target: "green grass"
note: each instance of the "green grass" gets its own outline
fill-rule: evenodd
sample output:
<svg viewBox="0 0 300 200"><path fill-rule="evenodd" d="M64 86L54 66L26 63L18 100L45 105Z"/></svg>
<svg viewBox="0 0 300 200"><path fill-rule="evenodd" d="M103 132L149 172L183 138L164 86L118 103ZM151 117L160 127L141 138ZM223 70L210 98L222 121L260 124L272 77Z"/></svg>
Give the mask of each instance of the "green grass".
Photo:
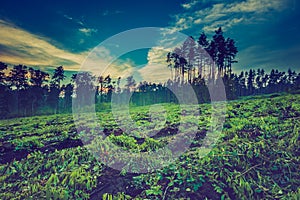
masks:
<svg viewBox="0 0 300 200"><path fill-rule="evenodd" d="M211 151L203 146L203 137L210 128L212 108L209 104L181 108L174 104L163 104L159 107L131 107L129 112L133 122L127 121L128 116L120 114L117 120L113 114L107 110L97 113L97 119L100 126L107 136L107 139L119 148L135 153L150 151L157 151L169 143L176 135L176 129L180 130L179 123L184 122L192 127L196 124L198 132L192 142L192 147L171 164L151 173L145 174L130 174L128 170L135 167L134 159L120 172L115 172L96 159L85 147L81 146L78 142L82 135L87 134L95 136L100 128L92 122L93 127L84 127L90 119L83 116L81 120L81 127L75 126L72 115L66 114L9 119L0 121L0 191L1 199L97 199L102 198L155 199L297 199L300 195L300 157L299 143L300 121L300 94L286 95L264 96L228 102L225 115L226 119L223 130L217 143ZM89 149L108 148L103 140L98 138L89 144ZM142 141L138 138L151 135L156 131L157 135ZM123 123L127 131L121 131L118 121ZM119 181L114 185L110 178L123 181ZM195 120L196 111L201 114ZM8 158L15 155L15 159ZM74 140L74 145L69 146ZM123 159L121 154L118 159Z"/></svg>

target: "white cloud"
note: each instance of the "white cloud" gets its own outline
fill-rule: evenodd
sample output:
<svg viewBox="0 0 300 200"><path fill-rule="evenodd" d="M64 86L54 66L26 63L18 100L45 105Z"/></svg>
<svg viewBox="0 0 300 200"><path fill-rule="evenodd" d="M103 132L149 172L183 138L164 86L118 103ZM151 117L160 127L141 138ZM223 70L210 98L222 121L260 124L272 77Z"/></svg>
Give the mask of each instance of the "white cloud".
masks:
<svg viewBox="0 0 300 200"><path fill-rule="evenodd" d="M196 4L200 2L196 0L194 0L188 3L181 4L182 7L186 9L190 9L196 5Z"/></svg>
<svg viewBox="0 0 300 200"><path fill-rule="evenodd" d="M73 18L65 14L63 15L66 19L70 20L73 20Z"/></svg>
<svg viewBox="0 0 300 200"><path fill-rule="evenodd" d="M194 17L185 15L177 15L179 16L175 16L175 21L176 21L174 25L175 26L170 27L171 33L172 34L178 31L186 30L186 29L190 28L193 24L195 20L194 21Z"/></svg>
<svg viewBox="0 0 300 200"><path fill-rule="evenodd" d="M194 24L198 24L202 23L202 19L200 18L195 20L194 19Z"/></svg>
<svg viewBox="0 0 300 200"><path fill-rule="evenodd" d="M212 32L216 30L217 28L221 26L223 30L224 31L225 31L237 24L241 23L242 22L246 20L243 18L232 18L234 19L222 20L213 22L211 25L204 26L203 29L204 32Z"/></svg>
<svg viewBox="0 0 300 200"><path fill-rule="evenodd" d="M258 13L262 13L274 10L275 11L281 11L281 10L286 8L286 2L283 0L271 0L273 1L267 0L248 0L240 3L234 3L228 6L228 8L227 12L245 13L249 12Z"/></svg>
<svg viewBox="0 0 300 200"><path fill-rule="evenodd" d="M72 21L77 24L81 26L84 26L84 24L82 20L79 20L72 17L66 14L64 14L61 12L59 12L62 16L68 20Z"/></svg>
<svg viewBox="0 0 300 200"><path fill-rule="evenodd" d="M223 13L225 8L224 9L224 4L214 4L212 8L209 13L205 14L204 20L206 23L210 22L215 21L226 15L227 14Z"/></svg>
<svg viewBox="0 0 300 200"><path fill-rule="evenodd" d="M98 30L97 29L89 28L80 28L79 31L85 35L87 36L91 36L92 34L97 32Z"/></svg>
<svg viewBox="0 0 300 200"><path fill-rule="evenodd" d="M219 26L229 28L235 25L242 23L260 23L263 19L268 17L270 13L279 12L287 8L291 0L252 0L236 1L232 3L220 3L216 0L210 2L213 3L210 7L203 8L201 3L199 7L195 0L182 5L187 11L174 16L175 20L171 28L175 31L180 31L189 29L195 26L202 26L204 31L213 32ZM203 3L207 3L207 1L200 1Z"/></svg>

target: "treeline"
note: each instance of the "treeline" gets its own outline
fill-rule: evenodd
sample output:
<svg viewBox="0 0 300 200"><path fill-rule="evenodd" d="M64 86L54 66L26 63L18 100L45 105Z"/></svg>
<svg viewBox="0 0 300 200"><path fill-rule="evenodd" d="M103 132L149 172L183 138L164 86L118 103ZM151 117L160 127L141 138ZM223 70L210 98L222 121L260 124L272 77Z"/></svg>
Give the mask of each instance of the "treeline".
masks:
<svg viewBox="0 0 300 200"><path fill-rule="evenodd" d="M22 65L16 65L10 70L5 63L0 62L0 114L1 118L13 117L28 116L39 114L45 114L56 113L60 110L70 110L71 101L73 92L73 84L71 83L64 85L61 84L66 77L64 74L64 70L62 66L56 68L52 76L43 71ZM62 93L64 98L61 101Z"/></svg>
<svg viewBox="0 0 300 200"><path fill-rule="evenodd" d="M16 65L9 69L5 63L0 62L0 118L3 118L72 112L72 105L79 107L96 103L96 110L110 109L110 103L121 103L139 105L143 105L166 102L171 102L178 103L178 96L185 98L189 98L188 89L192 87L196 95L198 103L210 102L211 95L209 91L208 85L212 85L216 86L221 85L225 87L226 93L226 99L231 100L243 96L273 93L296 91L300 89L300 75L290 69L286 72L272 69L270 73L266 73L264 69L242 71L239 75L232 72L232 64L236 62L235 57L238 51L235 45L234 40L223 36L223 32L220 27L209 42L205 33L201 33L197 41L192 37L189 37L182 45L174 49L174 51L167 54L166 62L171 74L169 80L165 83L155 83L143 82L137 83L132 76L126 78L125 85L121 86L121 77L113 79L110 75L97 77L88 72L81 72L72 75L70 81L66 81L65 69L61 66L57 67L52 74L47 73L24 65Z"/></svg>
<svg viewBox="0 0 300 200"><path fill-rule="evenodd" d="M115 95L114 101L121 101L128 99L128 102L135 105L144 105L165 102L173 102L177 104L178 100L173 92L180 93L187 90L184 88L192 86L197 96L199 103L210 102L210 95L204 78L195 79L190 83L182 83L170 80L163 84L144 82L137 83L132 76L126 78L126 83L124 87L120 87L120 78L114 80L110 76L102 77L96 77L87 72L81 72L72 76L69 84L61 84L66 77L62 66L56 68L52 75L37 69L29 68L23 65L16 65L9 71L6 64L0 62L0 114L1 118L28 116L40 114L50 114L72 112L72 102L75 98L80 105L89 105L95 102L98 109L109 108L109 104L112 100L112 96ZM269 74L262 69L255 70L251 69L248 71L243 71L239 74L227 73L222 77L226 91L227 99L235 99L242 96L295 91L300 89L300 73L290 70L287 73L273 69Z"/></svg>

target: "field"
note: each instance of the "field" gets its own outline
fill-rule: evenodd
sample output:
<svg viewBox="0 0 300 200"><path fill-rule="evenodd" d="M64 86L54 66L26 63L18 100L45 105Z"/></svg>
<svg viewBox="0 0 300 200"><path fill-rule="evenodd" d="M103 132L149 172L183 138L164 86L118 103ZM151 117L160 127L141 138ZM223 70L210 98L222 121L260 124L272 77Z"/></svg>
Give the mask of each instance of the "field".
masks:
<svg viewBox="0 0 300 200"><path fill-rule="evenodd" d="M157 134L151 137L140 138L148 134L152 130L146 129L143 133L133 130L123 132L109 111L98 112L97 117L107 139L122 149L134 152L148 152L157 151L171 141L180 128L179 121L186 121L197 126L196 134L192 141L189 149L172 163L151 173L132 173L135 162L131 162L123 170L119 171L104 165L101 159L96 159L89 149L100 147L105 147L105 141L97 140L85 146L80 137L87 132L92 133L97 131L97 126L88 129L75 126L73 116L69 114L63 114L25 118L19 118L0 121L0 193L1 199L150 199L300 199L300 144L299 140L300 124L300 94L278 94L278 95L260 96L228 102L226 106L225 121L222 132L215 146L206 156L205 153L208 149L203 141L211 126L212 109L210 104L203 104L182 111L176 104L164 104L160 105L166 110L166 120L160 120L161 113L157 109L158 120L162 123L153 123L153 130L157 130ZM130 108L130 114L135 124L141 127L152 124L148 106ZM196 109L200 114L198 120L193 120L192 116Z"/></svg>

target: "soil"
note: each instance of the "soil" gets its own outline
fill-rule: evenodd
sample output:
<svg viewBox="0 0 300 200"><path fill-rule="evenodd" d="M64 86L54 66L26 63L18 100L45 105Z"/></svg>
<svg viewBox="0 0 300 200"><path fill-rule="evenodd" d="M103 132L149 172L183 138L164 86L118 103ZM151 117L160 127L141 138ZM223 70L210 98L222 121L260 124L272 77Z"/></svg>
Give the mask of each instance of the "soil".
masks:
<svg viewBox="0 0 300 200"><path fill-rule="evenodd" d="M84 146L81 140L77 139L71 139L69 138L61 142L56 143L52 143L43 147L37 148L25 149L15 150L15 146L12 144L7 142L2 144L0 148L0 163L3 164L11 162L14 160L20 160L24 158L29 154L32 152L36 151L40 151L44 153L53 152L56 150L61 150L67 148L71 148L80 146Z"/></svg>
<svg viewBox="0 0 300 200"><path fill-rule="evenodd" d="M143 190L143 189L135 187L133 181L133 177L137 176L137 174L129 173L125 175L121 175L119 170L112 169L112 168L107 167L103 169L102 174L98 179L98 184L97 188L93 190L90 194L90 198L91 200L95 200L102 199L103 194L107 193L112 194L122 193L122 192L132 197L133 198L140 194Z"/></svg>

